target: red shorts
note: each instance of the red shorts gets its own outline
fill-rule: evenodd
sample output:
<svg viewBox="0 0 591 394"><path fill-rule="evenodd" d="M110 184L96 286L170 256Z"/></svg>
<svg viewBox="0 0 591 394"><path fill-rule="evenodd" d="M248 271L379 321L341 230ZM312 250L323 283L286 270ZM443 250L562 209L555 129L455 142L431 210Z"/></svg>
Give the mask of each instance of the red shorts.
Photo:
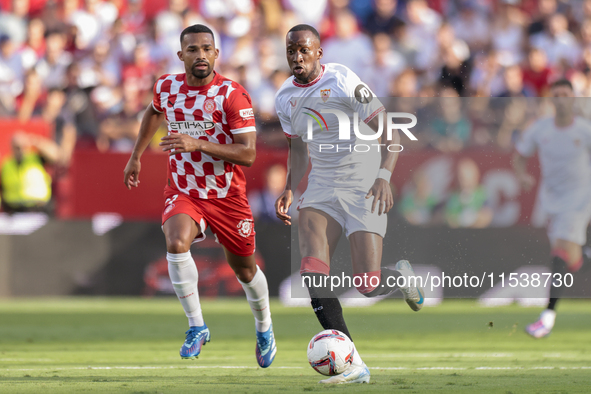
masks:
<svg viewBox="0 0 591 394"><path fill-rule="evenodd" d="M162 216L162 225L171 217L183 213L188 215L200 226L200 233L193 242L201 241L206 238L204 232L209 225L217 241L232 253L241 256L251 256L255 250L255 236L253 216L246 197L242 195L213 199L196 199L166 185L164 192L165 204Z"/></svg>

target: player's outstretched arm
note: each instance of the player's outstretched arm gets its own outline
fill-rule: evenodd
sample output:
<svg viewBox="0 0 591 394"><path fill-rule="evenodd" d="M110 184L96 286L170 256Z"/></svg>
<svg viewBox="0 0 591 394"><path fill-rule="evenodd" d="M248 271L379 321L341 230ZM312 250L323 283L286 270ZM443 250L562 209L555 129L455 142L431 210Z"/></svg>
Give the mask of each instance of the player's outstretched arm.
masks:
<svg viewBox="0 0 591 394"><path fill-rule="evenodd" d="M162 121L164 114L155 110L152 104L149 104L145 112L141 122L139 134L130 158L124 170L124 184L129 189L139 186L139 175L141 168L140 158L156 132Z"/></svg>
<svg viewBox="0 0 591 394"><path fill-rule="evenodd" d="M522 188L526 191L530 191L535 183L535 178L529 174L528 174L526 169L527 167L528 158L522 155L515 151L512 162L513 168Z"/></svg>
<svg viewBox="0 0 591 394"><path fill-rule="evenodd" d="M379 173L372 186L366 196L366 200L374 196L371 212L373 213L378 206L378 215L387 213L394 206L394 201L390 185L390 179L398 158L399 152L391 152L387 149L381 149L382 158ZM386 140L385 134L383 134L381 143L390 144L399 144L400 140L399 134L397 130L393 130L392 141ZM375 117L367 124L371 129L377 132L379 128L379 116L385 116L385 112Z"/></svg>
<svg viewBox="0 0 591 394"><path fill-rule="evenodd" d="M256 156L256 131L246 133L234 134L234 143L230 144L221 144L194 138L185 134L176 133L165 136L161 139L160 145L163 151L167 152L171 155L190 152L199 151L211 156L234 164L251 167L255 160Z"/></svg>
<svg viewBox="0 0 591 394"><path fill-rule="evenodd" d="M276 216L287 225L291 225L291 217L287 212L293 201L293 189L296 189L306 172L308 164L308 153L306 145L298 138L294 138L292 143L292 139L287 138L289 147L287 165L287 171L286 184L283 192L277 199L275 204Z"/></svg>

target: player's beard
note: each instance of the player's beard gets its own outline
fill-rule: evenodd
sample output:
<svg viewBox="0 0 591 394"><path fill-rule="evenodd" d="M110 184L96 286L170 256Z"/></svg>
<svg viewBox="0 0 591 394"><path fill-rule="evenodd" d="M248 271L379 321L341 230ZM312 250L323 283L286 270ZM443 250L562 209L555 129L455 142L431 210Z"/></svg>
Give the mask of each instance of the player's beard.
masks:
<svg viewBox="0 0 591 394"><path fill-rule="evenodd" d="M197 70L194 66L191 71L191 72L194 77L201 79L207 78L211 73L212 72L212 68L211 65L208 65L207 69L203 70Z"/></svg>

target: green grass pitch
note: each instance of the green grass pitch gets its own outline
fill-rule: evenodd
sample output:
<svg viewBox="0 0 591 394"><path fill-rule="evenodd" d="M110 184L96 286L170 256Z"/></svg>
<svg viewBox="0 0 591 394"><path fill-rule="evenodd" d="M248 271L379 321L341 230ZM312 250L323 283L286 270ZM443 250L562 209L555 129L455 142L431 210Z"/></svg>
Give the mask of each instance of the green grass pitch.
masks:
<svg viewBox="0 0 591 394"><path fill-rule="evenodd" d="M591 393L591 300L566 300L560 303L557 324L551 336L541 340L530 339L523 332L524 325L537 318L540 309L517 307L480 308L473 300L450 300L415 313L400 299L385 300L369 308L345 308L345 315L356 344L372 374L369 385L322 386L317 383L322 377L308 366L306 356L306 346L310 338L321 330L310 308L286 308L273 301L272 311L279 354L271 368L259 369L256 363L253 319L245 299L203 300L204 316L213 336L198 360L181 360L177 352L183 341L186 321L180 305L174 297L153 299L119 298L14 299L0 300L0 393L301 393L305 392L444 393Z"/></svg>

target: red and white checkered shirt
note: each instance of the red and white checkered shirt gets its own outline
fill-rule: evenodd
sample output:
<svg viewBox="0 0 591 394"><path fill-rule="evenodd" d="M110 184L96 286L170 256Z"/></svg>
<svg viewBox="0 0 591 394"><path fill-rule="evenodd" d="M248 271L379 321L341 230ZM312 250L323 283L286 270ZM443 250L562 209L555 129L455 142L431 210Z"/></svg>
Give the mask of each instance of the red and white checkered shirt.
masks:
<svg viewBox="0 0 591 394"><path fill-rule="evenodd" d="M165 113L169 133L183 133L199 139L221 144L231 144L234 140L233 135L255 131L255 121L250 97L242 86L216 73L211 83L200 87L188 86L185 73L164 75L158 79L154 86L154 96L152 104L156 111ZM201 152L192 152L173 155L169 159L168 174L179 191L195 198L208 199L220 198L245 193L246 180L240 166L208 155Z"/></svg>

